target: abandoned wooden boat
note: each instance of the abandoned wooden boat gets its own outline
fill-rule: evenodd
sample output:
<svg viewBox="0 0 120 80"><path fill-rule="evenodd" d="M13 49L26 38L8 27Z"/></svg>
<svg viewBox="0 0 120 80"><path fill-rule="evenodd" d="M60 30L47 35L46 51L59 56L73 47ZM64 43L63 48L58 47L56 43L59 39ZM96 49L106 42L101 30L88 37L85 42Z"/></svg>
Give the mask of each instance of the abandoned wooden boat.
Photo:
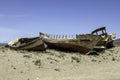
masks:
<svg viewBox="0 0 120 80"><path fill-rule="evenodd" d="M100 27L102 28L99 28L91 32L93 33L89 34L82 34L76 35L76 38L74 39L53 39L48 36L49 35L45 35L42 33L40 33L40 35L43 39L43 41L47 44L48 48L56 49L60 50L69 51L73 51L82 53L86 54L90 51L93 50L100 51L105 49L109 47L112 47L113 45L113 43L112 43L115 37L115 35L111 34L113 35L108 35L106 31L106 28L104 27Z"/></svg>
<svg viewBox="0 0 120 80"><path fill-rule="evenodd" d="M48 48L60 50L64 51L68 51L77 52L86 53L90 51L90 48L85 47L77 44L78 40L71 39L67 40L60 40L50 39L52 40L48 39L44 39L44 42L47 44Z"/></svg>
<svg viewBox="0 0 120 80"><path fill-rule="evenodd" d="M42 40L41 38L37 37L33 38L18 38L20 39L16 38L18 39L12 41L8 43L8 47L15 49L28 50L33 50L42 51L46 50L47 46L46 45Z"/></svg>
<svg viewBox="0 0 120 80"><path fill-rule="evenodd" d="M53 49L55 49L65 51L79 52L84 54L89 52L93 47L94 45L95 47L95 41L97 43L99 39L97 39L99 38L94 35L92 35L90 36L89 34L89 37L94 36L92 38L96 41L85 39L86 40L83 40L82 39L80 43L80 40L81 39L60 39L56 40L58 39L54 39L48 38L50 37L46 35L42 33L42 34L39 35L43 38L43 41L47 44L48 48ZM85 43L89 44L88 43L88 41L91 45L86 46L84 43L84 42L85 41Z"/></svg>

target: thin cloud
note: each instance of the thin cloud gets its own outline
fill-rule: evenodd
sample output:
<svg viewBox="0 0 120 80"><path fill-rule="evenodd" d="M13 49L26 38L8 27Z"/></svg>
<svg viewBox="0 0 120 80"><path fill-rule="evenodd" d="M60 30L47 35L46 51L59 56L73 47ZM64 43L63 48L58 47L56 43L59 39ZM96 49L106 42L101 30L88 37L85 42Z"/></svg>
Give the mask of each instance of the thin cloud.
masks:
<svg viewBox="0 0 120 80"><path fill-rule="evenodd" d="M6 15L0 14L0 17L4 17Z"/></svg>
<svg viewBox="0 0 120 80"><path fill-rule="evenodd" d="M0 17L17 17L15 18L21 17L25 17L29 15L19 14L10 15L0 14Z"/></svg>
<svg viewBox="0 0 120 80"><path fill-rule="evenodd" d="M3 33L1 32L6 33L16 33L21 32L21 31L14 29L10 28L0 27L0 33Z"/></svg>
<svg viewBox="0 0 120 80"><path fill-rule="evenodd" d="M28 32L21 30L14 29L12 28L0 27L0 39L1 37L0 42L8 42L16 38L23 37L30 34L28 33L30 32Z"/></svg>
<svg viewBox="0 0 120 80"><path fill-rule="evenodd" d="M18 34L22 33L23 32L15 29L10 28L0 27L0 39L1 37L0 42L6 42L15 38Z"/></svg>
<svg viewBox="0 0 120 80"><path fill-rule="evenodd" d="M27 30L26 32L26 30L18 29L17 29L6 27L0 27L0 35L3 34L7 35L11 34L16 35L24 35L22 36L29 35L35 35Z"/></svg>
<svg viewBox="0 0 120 80"><path fill-rule="evenodd" d="M1 35L8 35L9 37L11 36L24 36L30 34L29 32L23 30L13 29L13 28L5 28L5 27L0 27L0 37ZM9 35L11 35L9 36Z"/></svg>
<svg viewBox="0 0 120 80"><path fill-rule="evenodd" d="M27 15L11 15L11 17L25 17L29 15Z"/></svg>

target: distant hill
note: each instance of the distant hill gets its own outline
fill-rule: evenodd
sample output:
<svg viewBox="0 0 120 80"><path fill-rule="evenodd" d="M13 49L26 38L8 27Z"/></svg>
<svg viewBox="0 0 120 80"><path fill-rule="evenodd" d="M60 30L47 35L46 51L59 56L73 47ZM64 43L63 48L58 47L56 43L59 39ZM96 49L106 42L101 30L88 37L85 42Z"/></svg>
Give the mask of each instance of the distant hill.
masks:
<svg viewBox="0 0 120 80"><path fill-rule="evenodd" d="M117 40L114 40L113 44L116 46L120 46L120 39L115 39Z"/></svg>
<svg viewBox="0 0 120 80"><path fill-rule="evenodd" d="M0 43L0 47L7 45L7 43Z"/></svg>

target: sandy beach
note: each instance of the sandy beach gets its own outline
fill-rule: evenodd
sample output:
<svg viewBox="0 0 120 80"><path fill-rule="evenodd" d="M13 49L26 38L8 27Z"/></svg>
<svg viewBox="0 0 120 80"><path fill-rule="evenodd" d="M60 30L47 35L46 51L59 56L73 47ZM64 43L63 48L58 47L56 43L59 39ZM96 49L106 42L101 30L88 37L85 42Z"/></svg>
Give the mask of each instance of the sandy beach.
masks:
<svg viewBox="0 0 120 80"><path fill-rule="evenodd" d="M120 69L119 71L120 65L120 47L115 47L111 49L107 49L105 52L99 53L101 55L82 55L79 53L74 53L64 52L53 50L47 50L43 52L35 51L16 50L12 50L8 48L1 47L0 50L0 80L120 80Z"/></svg>

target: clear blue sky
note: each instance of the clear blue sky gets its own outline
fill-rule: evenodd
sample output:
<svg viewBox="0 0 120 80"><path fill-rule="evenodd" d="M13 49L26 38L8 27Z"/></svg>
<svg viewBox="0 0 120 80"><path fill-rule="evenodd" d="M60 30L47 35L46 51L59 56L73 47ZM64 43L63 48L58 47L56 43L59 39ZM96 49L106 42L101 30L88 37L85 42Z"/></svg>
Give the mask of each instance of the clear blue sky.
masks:
<svg viewBox="0 0 120 80"><path fill-rule="evenodd" d="M115 33L117 34L117 38L120 38L120 0L0 0L0 42L5 42L9 41L18 37L25 37L38 36L40 31L41 32L42 32L50 34L77 34L90 33L92 30L102 26L106 26L107 28L108 33Z"/></svg>

